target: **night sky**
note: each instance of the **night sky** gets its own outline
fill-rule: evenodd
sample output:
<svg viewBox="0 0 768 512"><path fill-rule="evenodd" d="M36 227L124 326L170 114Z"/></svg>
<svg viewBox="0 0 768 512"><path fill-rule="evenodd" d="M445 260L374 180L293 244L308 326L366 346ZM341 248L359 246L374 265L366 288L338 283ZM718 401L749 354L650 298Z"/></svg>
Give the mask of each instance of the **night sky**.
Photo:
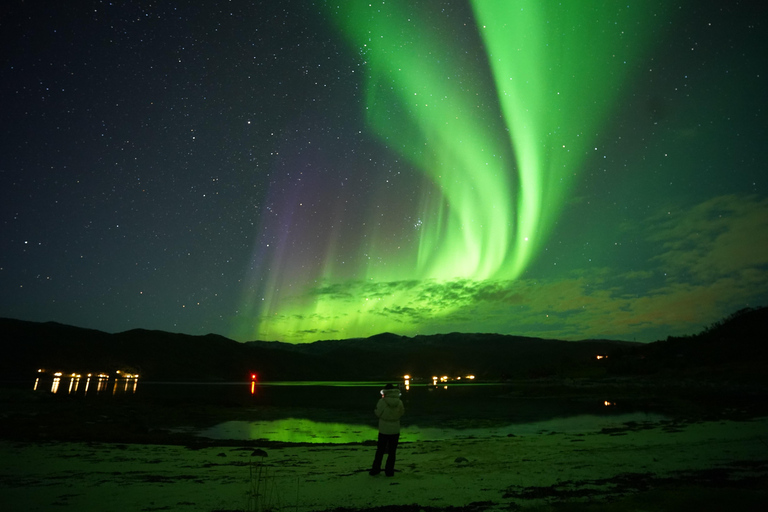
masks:
<svg viewBox="0 0 768 512"><path fill-rule="evenodd" d="M608 1L298 1L81 2L5 1L0 16L0 130L0 317L59 322L114 332L137 328L291 342L360 337L386 332L408 335L459 332L488 332L566 339L605 338L648 341L697 332L741 308L768 305L768 175L766 171L768 11L759 1Z"/></svg>

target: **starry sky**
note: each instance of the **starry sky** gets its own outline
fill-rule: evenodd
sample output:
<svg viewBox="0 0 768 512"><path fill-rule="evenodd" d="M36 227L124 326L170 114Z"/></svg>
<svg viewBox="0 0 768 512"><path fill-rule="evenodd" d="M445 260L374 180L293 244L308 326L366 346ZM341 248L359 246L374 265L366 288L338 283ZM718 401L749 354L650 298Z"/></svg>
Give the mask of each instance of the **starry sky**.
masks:
<svg viewBox="0 0 768 512"><path fill-rule="evenodd" d="M768 305L768 194L765 152L768 9L752 1L588 0L555 2L527 0L382 1L263 1L75 2L10 0L0 16L0 130L0 316L35 321L54 321L113 332L139 328L295 343L369 336L386 331L406 335L458 332L490 332L572 340L598 338L650 341L694 333L740 309Z"/></svg>

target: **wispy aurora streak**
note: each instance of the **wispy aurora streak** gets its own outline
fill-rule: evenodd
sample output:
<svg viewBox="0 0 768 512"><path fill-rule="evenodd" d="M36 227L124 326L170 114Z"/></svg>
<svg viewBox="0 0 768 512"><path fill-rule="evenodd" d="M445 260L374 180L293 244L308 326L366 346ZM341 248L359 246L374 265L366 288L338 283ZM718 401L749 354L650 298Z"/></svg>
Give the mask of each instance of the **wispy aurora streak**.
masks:
<svg viewBox="0 0 768 512"><path fill-rule="evenodd" d="M356 337L389 330L407 334L439 329L440 321L464 306L472 289L518 278L544 243L628 75L631 65L648 45L654 14L644 2L629 6L589 0L559 4L537 0L477 0L472 3L476 28L452 21L404 1L390 1L374 4L343 0L331 15L346 37L365 59L366 122L372 133L426 176L418 212L423 221L416 242L393 252L375 227L359 244L357 258L346 256L343 274L334 243L329 240L322 268L313 276L274 257L269 263L270 277L247 292L244 309L256 326L246 327L254 338L307 341L321 337ZM471 39L481 38L485 49L463 47L461 34L472 30ZM388 264L373 264L361 254L377 254Z"/></svg>
<svg viewBox="0 0 768 512"><path fill-rule="evenodd" d="M632 64L647 46L648 26L656 15L648 3L635 2L631 5L592 0L567 2L483 0L474 0L472 4L480 33L486 46L498 96L516 156L519 190L516 210L518 223L508 268L513 278L520 274L542 244L558 215L567 194L604 122L621 90Z"/></svg>

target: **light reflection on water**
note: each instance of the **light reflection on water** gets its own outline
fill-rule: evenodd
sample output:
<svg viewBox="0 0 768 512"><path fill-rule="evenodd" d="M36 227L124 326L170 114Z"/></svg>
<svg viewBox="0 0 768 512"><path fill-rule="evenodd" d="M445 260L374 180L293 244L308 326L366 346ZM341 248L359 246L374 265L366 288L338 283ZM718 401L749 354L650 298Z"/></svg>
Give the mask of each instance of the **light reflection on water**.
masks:
<svg viewBox="0 0 768 512"><path fill-rule="evenodd" d="M53 394L63 394L87 396L89 394L109 394L111 381L111 395L122 394L135 394L138 387L139 375L132 375L122 376L119 371L113 378L106 374L88 374L84 377L80 374L65 374L58 372L49 375L40 369L39 375L35 380L32 390L39 391L48 390Z"/></svg>
<svg viewBox="0 0 768 512"><path fill-rule="evenodd" d="M252 381L221 383L144 382L138 387L138 378L129 379L95 374L89 379L73 374L59 375L52 379L38 378L34 388L66 396L123 396L148 403L171 404L177 407L211 412L210 421L199 427L174 429L213 439L264 439L272 441L311 443L356 443L376 439L377 431L373 411L383 384L379 382L279 382L267 383ZM628 421L653 422L665 419L656 404L618 400L611 396L578 398L553 394L532 397L526 383L441 383L432 386L430 381L414 385L412 380L407 387L401 386L406 410L401 438L403 442L471 437L480 438L553 432L579 432L619 426Z"/></svg>

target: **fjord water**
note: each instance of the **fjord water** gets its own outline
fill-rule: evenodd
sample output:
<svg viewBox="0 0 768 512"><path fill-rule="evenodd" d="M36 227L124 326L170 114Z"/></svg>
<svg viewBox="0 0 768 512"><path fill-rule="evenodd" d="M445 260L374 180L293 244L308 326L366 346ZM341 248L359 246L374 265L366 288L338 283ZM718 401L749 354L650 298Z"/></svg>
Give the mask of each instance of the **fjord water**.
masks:
<svg viewBox="0 0 768 512"><path fill-rule="evenodd" d="M613 427L629 422L657 421L666 418L652 407L642 402L615 401L614 397L582 398L558 396L528 397L518 384L465 384L401 386L406 413L402 420L402 441L435 440L463 437L483 437L516 435L545 432L567 432L590 431ZM288 442L331 443L362 442L376 438L376 420L373 410L379 398L381 383L316 382L312 383L284 383L245 385L146 385L147 392L158 393L180 392L197 394L202 401L218 400L240 404L247 409L248 419L223 420L214 426L181 429L203 437L215 439L259 439Z"/></svg>
<svg viewBox="0 0 768 512"><path fill-rule="evenodd" d="M270 441L320 443L344 443L368 441L376 438L376 420L373 410L380 396L382 382L308 382L168 383L136 381L89 387L66 380L59 386L36 383L35 390L71 400L116 400L128 407L134 401L198 412L206 421L175 425L173 430L213 439L261 439ZM430 381L409 386L400 385L406 413L402 420L401 441L436 440L463 437L484 437L517 435L534 433L591 431L619 426L627 422L652 422L664 419L660 406L640 400L629 400L593 393L541 393L538 387L525 382L511 383L434 384Z"/></svg>

